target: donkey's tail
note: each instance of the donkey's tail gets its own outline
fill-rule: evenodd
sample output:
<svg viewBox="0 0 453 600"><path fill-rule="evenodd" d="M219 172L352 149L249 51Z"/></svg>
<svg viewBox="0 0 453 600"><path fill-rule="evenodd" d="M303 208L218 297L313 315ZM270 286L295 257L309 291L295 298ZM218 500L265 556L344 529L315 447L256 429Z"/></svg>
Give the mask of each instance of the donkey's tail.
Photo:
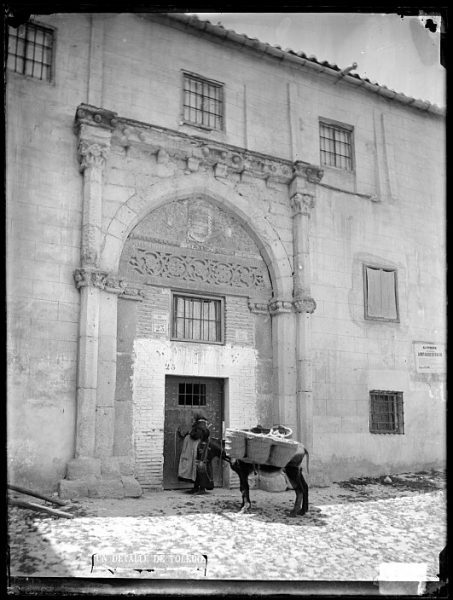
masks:
<svg viewBox="0 0 453 600"><path fill-rule="evenodd" d="M307 472L309 475L309 453L307 449L305 447L305 452L307 459Z"/></svg>

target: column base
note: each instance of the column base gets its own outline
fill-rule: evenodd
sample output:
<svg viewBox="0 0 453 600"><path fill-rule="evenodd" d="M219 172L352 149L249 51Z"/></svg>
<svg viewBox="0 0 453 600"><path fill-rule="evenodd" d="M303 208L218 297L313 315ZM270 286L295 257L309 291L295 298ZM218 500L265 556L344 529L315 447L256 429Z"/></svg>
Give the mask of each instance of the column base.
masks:
<svg viewBox="0 0 453 600"><path fill-rule="evenodd" d="M131 461L128 457L110 457L103 459L88 457L80 457L69 461L67 468L66 478L60 481L58 486L59 496L64 499L81 498L113 498L118 499L130 497L140 497L143 492L140 485L134 476Z"/></svg>

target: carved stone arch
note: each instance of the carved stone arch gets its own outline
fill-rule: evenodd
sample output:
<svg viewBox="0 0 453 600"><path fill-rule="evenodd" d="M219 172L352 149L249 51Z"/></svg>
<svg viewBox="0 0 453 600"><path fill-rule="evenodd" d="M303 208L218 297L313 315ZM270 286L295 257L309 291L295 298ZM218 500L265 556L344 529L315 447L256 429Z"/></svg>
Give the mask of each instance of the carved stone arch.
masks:
<svg viewBox="0 0 453 600"><path fill-rule="evenodd" d="M156 184L138 192L126 201L111 220L106 232L101 257L101 268L117 274L124 245L131 231L151 212L165 203L190 197L201 196L234 215L256 243L270 273L274 295L280 297L292 297L292 269L288 255L277 233L259 210L254 208L249 200L226 185L206 176L196 174L189 176L183 176Z"/></svg>
<svg viewBox="0 0 453 600"><path fill-rule="evenodd" d="M132 286L155 285L164 287L183 288L187 291L213 293L246 297L249 299L249 308L255 310L257 305L266 306L273 298L272 282L267 265L255 240L234 213L220 206L204 194L197 194L162 204L154 209L137 224L126 240L119 267L118 277Z"/></svg>

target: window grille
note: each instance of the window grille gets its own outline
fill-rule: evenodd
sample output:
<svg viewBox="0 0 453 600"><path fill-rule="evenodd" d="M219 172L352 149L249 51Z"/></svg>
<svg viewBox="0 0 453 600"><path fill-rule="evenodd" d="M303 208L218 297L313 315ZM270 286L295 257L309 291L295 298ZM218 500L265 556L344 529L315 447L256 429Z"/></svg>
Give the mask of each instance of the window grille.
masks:
<svg viewBox="0 0 453 600"><path fill-rule="evenodd" d="M8 52L7 67L12 71L35 78L40 80L51 81L52 71L52 58L54 35L53 30L33 23L21 24L17 29L9 26L8 35Z"/></svg>
<svg viewBox="0 0 453 600"><path fill-rule="evenodd" d="M222 308L223 304L222 299L217 299L187 295L173 294L173 303L172 338L177 340L188 341L194 341L214 343L222 343Z"/></svg>
<svg viewBox="0 0 453 600"><path fill-rule="evenodd" d="M374 390L370 392L370 432L375 433L387 433L404 434L403 396L403 392L391 391Z"/></svg>
<svg viewBox="0 0 453 600"><path fill-rule="evenodd" d="M217 130L223 129L223 86L218 83L187 74L184 74L184 87L183 118L186 123Z"/></svg>
<svg viewBox="0 0 453 600"><path fill-rule="evenodd" d="M326 166L334 167L350 171L353 169L352 152L352 131L348 129L322 122L320 122L320 142L321 164Z"/></svg>
<svg viewBox="0 0 453 600"><path fill-rule="evenodd" d="M178 405L183 406L206 406L206 384L202 383L191 383L185 382L183 383L179 383L178 396Z"/></svg>
<svg viewBox="0 0 453 600"><path fill-rule="evenodd" d="M365 308L365 318L369 319L390 321L399 322L397 290L397 277L396 270L372 266L368 265L364 265L364 286Z"/></svg>

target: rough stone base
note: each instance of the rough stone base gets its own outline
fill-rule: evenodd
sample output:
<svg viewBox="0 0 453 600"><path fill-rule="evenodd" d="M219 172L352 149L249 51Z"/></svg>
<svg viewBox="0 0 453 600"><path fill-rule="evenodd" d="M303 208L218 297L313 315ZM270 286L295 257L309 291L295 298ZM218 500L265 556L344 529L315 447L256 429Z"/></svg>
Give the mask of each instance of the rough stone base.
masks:
<svg viewBox="0 0 453 600"><path fill-rule="evenodd" d="M60 481L58 487L58 493L61 499L67 499L84 497L88 497L88 484L89 484L87 480L79 480L73 481L64 479Z"/></svg>
<svg viewBox="0 0 453 600"><path fill-rule="evenodd" d="M118 459L115 457L106 458L102 459L101 470L101 475L103 479L116 479L120 478L121 473L120 472L120 465Z"/></svg>
<svg viewBox="0 0 453 600"><path fill-rule="evenodd" d="M93 498L111 498L120 499L125 497L125 490L123 485L121 479L112 479L102 480L102 479L88 486L88 497Z"/></svg>
<svg viewBox="0 0 453 600"><path fill-rule="evenodd" d="M142 489L140 485L133 476L122 476L121 481L123 485L126 498L127 497L140 497L142 494Z"/></svg>
<svg viewBox="0 0 453 600"><path fill-rule="evenodd" d="M66 479L71 480L75 480L84 479L91 476L98 477L101 475L101 460L93 457L79 457L68 461L67 468Z"/></svg>
<svg viewBox="0 0 453 600"><path fill-rule="evenodd" d="M126 497L140 497L143 492L141 486L134 477L133 460L128 457L109 457L101 459L89 457L79 457L68 462L66 479L60 481L58 488L59 496L65 499L89 497L94 498L111 498L120 499Z"/></svg>
<svg viewBox="0 0 453 600"><path fill-rule="evenodd" d="M130 476L121 476L115 479L111 478L105 479L92 477L75 480L60 480L58 488L59 495L62 499L81 498L85 497L94 498L109 498L120 499L126 497L140 497L143 492L141 487L134 477Z"/></svg>
<svg viewBox="0 0 453 600"><path fill-rule="evenodd" d="M121 475L128 476L133 476L134 474L134 462L133 458L126 456L119 456L115 458L117 458L121 474Z"/></svg>

